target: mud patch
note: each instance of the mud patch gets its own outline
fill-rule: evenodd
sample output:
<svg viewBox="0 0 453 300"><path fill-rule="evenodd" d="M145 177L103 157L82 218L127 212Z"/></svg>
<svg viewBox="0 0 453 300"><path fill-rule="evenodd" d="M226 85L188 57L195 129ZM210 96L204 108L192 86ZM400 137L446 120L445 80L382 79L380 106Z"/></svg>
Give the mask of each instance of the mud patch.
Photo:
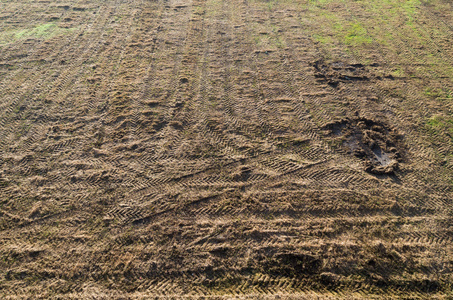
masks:
<svg viewBox="0 0 453 300"><path fill-rule="evenodd" d="M340 82L349 83L360 81L367 81L371 79L364 65L362 64L349 64L342 62L338 62L328 63L322 60L319 60L315 62L314 61L313 66L315 70L315 76L320 82L324 82L328 84L333 87L336 87Z"/></svg>
<svg viewBox="0 0 453 300"><path fill-rule="evenodd" d="M321 269L322 265L322 261L316 257L310 255L298 253L277 253L272 257L265 260L262 265L265 272L274 275L282 275L291 277L298 276L311 275L319 273Z"/></svg>
<svg viewBox="0 0 453 300"><path fill-rule="evenodd" d="M342 147L346 149L348 153L360 158L364 161L365 170L370 173L377 174L391 174L398 169L399 162L402 161L400 141L401 137L397 132L381 122L364 118L358 118L354 119L346 119L328 124L323 128L329 136L335 139L340 139Z"/></svg>

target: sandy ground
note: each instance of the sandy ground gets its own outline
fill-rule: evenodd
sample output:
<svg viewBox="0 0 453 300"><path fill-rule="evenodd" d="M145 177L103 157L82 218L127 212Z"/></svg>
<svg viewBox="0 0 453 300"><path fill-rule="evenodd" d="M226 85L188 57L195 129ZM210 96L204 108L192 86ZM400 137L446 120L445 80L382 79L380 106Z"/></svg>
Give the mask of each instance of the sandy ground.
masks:
<svg viewBox="0 0 453 300"><path fill-rule="evenodd" d="M219 299L448 299L452 297L453 95L453 9L451 1L400 1L206 0L164 1L132 0L32 1L7 1L0 2L0 297L4 299Z"/></svg>

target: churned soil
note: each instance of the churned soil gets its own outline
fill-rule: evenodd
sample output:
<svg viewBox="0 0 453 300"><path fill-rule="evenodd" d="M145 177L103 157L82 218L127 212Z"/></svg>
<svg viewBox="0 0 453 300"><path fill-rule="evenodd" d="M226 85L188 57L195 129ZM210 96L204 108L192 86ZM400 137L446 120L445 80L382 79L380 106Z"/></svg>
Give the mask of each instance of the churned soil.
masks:
<svg viewBox="0 0 453 300"><path fill-rule="evenodd" d="M452 2L444 0L377 1L237 0L107 0L45 1L4 0L0 6L0 299L175 299L182 298L243 299L447 299L452 296L453 228L453 92Z"/></svg>

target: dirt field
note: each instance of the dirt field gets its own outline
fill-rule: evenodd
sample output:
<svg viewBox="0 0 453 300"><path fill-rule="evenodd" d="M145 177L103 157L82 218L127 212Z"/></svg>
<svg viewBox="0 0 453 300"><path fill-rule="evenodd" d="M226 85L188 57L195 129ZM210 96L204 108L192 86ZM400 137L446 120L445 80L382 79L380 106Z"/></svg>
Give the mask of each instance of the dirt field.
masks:
<svg viewBox="0 0 453 300"><path fill-rule="evenodd" d="M210 299L452 299L453 292L453 3L448 0L341 0L101 0L60 1L2 0L0 6L0 299L197 299L203 296Z"/></svg>

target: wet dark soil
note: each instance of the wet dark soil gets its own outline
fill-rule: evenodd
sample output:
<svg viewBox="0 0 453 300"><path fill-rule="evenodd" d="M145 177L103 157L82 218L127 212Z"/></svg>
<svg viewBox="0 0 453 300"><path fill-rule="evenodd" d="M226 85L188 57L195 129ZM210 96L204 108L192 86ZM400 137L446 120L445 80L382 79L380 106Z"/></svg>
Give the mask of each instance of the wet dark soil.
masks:
<svg viewBox="0 0 453 300"><path fill-rule="evenodd" d="M320 82L324 82L328 84L333 87L337 87L340 82L346 83L350 83L360 81L370 81L370 75L363 64L350 64L343 62L338 62L328 63L323 60L316 60L313 64L315 71L315 76Z"/></svg>
<svg viewBox="0 0 453 300"><path fill-rule="evenodd" d="M392 174L398 169L398 165L402 160L401 151L401 137L396 131L389 126L379 121L365 118L360 118L350 119L348 118L343 120L331 123L324 126L324 130L335 139L341 139L341 145L349 153L363 160L365 170L370 173L377 174Z"/></svg>

